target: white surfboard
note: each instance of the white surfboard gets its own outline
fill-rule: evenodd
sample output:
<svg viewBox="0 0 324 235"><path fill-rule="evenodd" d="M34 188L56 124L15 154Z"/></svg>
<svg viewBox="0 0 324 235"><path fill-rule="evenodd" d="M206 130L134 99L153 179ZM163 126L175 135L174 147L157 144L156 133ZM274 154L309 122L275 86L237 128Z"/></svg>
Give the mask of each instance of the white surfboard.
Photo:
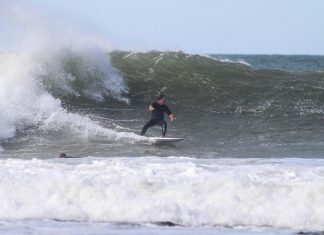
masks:
<svg viewBox="0 0 324 235"><path fill-rule="evenodd" d="M163 137L149 137L150 140L154 143L171 143L178 142L184 140L184 138L179 138Z"/></svg>

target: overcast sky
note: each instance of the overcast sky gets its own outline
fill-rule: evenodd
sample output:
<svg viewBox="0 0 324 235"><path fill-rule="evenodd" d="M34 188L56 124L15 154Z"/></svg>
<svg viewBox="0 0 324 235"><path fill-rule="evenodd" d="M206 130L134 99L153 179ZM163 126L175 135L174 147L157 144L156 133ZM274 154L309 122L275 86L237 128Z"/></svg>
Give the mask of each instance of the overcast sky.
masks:
<svg viewBox="0 0 324 235"><path fill-rule="evenodd" d="M53 21L60 20L68 21L72 25L79 30L87 33L100 34L110 42L115 49L132 50L181 50L191 53L229 53L252 54L324 54L324 0L318 0L174 0L59 0L27 0L23 1L16 1L16 5L22 3L30 8L34 8L50 17ZM11 40L9 36L11 32L6 22L7 28L0 28L0 34L4 34L1 41L2 47ZM0 0L0 4L6 2L6 0Z"/></svg>

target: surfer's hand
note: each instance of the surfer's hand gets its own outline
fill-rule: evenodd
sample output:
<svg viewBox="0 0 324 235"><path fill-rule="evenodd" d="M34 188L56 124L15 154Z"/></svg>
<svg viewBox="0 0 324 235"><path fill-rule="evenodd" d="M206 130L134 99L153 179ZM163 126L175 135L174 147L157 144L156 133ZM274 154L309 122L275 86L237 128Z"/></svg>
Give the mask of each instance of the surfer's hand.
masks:
<svg viewBox="0 0 324 235"><path fill-rule="evenodd" d="M154 108L151 104L148 109L151 113L154 109Z"/></svg>
<svg viewBox="0 0 324 235"><path fill-rule="evenodd" d="M171 121L176 120L176 117L172 114L170 114L169 117Z"/></svg>

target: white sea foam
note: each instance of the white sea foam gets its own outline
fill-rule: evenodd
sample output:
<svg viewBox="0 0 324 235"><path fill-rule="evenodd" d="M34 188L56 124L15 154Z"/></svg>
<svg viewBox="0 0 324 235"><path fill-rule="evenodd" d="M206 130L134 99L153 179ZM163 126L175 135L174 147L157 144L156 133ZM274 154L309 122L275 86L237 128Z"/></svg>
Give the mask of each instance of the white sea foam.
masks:
<svg viewBox="0 0 324 235"><path fill-rule="evenodd" d="M27 160L9 159L0 161L0 219L51 219L85 221L127 222L135 223L169 221L180 224L192 226L211 225L234 226L268 226L279 228L324 230L324 160L273 160L251 159L243 160L231 159L209 160L171 157L167 158L147 157L144 158L93 158L77 159Z"/></svg>

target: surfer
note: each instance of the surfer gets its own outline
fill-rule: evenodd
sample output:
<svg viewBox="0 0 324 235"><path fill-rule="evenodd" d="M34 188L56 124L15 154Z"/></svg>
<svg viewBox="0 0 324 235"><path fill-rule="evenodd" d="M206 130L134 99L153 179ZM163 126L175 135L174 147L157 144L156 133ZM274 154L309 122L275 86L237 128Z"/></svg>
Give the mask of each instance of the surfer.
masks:
<svg viewBox="0 0 324 235"><path fill-rule="evenodd" d="M59 158L80 158L82 157L74 156L66 155L65 153L61 153L59 156Z"/></svg>
<svg viewBox="0 0 324 235"><path fill-rule="evenodd" d="M167 129L167 123L164 119L164 112L166 112L170 119L172 121L176 119L174 115L170 110L166 104L166 100L165 95L161 94L157 97L157 101L151 104L148 109L152 114L151 113L151 118L144 126L140 134L143 135L146 133L147 129L155 125L161 125L162 127L162 136L165 137Z"/></svg>

